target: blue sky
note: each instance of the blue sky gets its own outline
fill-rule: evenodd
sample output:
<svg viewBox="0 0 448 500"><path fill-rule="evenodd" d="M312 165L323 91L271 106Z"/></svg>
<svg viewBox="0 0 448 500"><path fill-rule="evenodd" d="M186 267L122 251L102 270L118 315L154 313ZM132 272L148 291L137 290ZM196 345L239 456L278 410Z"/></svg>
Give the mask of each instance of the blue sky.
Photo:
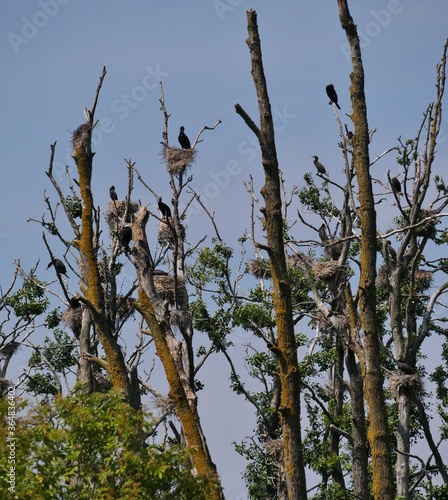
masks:
<svg viewBox="0 0 448 500"><path fill-rule="evenodd" d="M350 69L344 33L339 24L336 0L307 1L253 2L235 0L161 1L28 0L3 2L0 7L1 109L0 161L1 167L0 199L4 216L0 220L1 284L4 288L13 275L12 261L19 258L26 269L39 259L48 260L39 225L26 222L29 217L39 219L44 213L43 190L56 199L46 177L51 143L57 140L55 169L62 186L64 165L74 168L70 155L70 133L84 121L82 108L91 106L103 65L108 70L96 112L100 120L95 138L95 169L93 182L96 204L106 208L109 186L114 183L120 196L126 188L127 176L124 159L129 157L156 192L169 197L167 177L159 155L163 121L159 108L159 78L163 82L170 121L170 140L175 145L179 127L183 124L191 140L203 126L223 120L214 132L205 132L193 174L193 188L201 192L226 241L233 246L249 225L249 198L242 183L252 174L258 189L262 184L260 157L252 135L233 108L238 101L257 122L258 113L246 39L246 10L257 9L268 88L276 121L277 149L287 188L301 183L304 173L314 169L309 155L317 155L336 179L342 168L337 125L325 92L325 85L332 82L337 90L345 124L351 124L344 113L351 113L348 90ZM395 144L397 137L414 137L426 105L434 98L435 67L447 35L448 3L444 0L376 0L350 3L362 39L369 123L371 128L378 128L371 150L372 158ZM225 390L214 373L227 373L223 360L216 360L201 401L202 420L229 499L245 499L244 486L239 476L244 464L228 444L249 434L255 425L250 409ZM189 222L191 240L212 232L204 215L193 215ZM398 172L393 155L379 162L374 175L385 181L387 169ZM447 143L441 138L436 169L442 174L448 158ZM136 180L135 198L154 204ZM229 407L238 409L224 422L219 418ZM235 349L242 353L243 333ZM442 125L448 132L448 113ZM41 266L42 278L50 279Z"/></svg>

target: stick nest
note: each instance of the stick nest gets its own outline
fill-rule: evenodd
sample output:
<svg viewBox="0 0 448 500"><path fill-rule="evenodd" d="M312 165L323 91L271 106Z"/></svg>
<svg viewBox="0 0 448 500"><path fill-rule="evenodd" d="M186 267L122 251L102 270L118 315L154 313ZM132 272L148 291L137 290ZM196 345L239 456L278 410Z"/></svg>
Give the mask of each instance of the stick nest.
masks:
<svg viewBox="0 0 448 500"><path fill-rule="evenodd" d="M389 377L389 385L391 392L394 396L398 395L400 391L403 392L415 393L419 393L423 389L423 385L420 376L417 374L404 375L394 374Z"/></svg>
<svg viewBox="0 0 448 500"><path fill-rule="evenodd" d="M187 149L183 149L172 147L164 147L162 153L169 173L174 175L178 175L183 174L196 160L197 152L194 148Z"/></svg>
<svg viewBox="0 0 448 500"><path fill-rule="evenodd" d="M175 303L175 295L174 276L170 275L154 275L153 278L155 289L158 294L162 300L167 301L172 305L176 304ZM185 279L178 277L177 280L177 299L178 305L185 304L188 298L187 291L185 285Z"/></svg>
<svg viewBox="0 0 448 500"><path fill-rule="evenodd" d="M175 413L175 408L173 400L169 396L165 396L159 395L155 397L154 398L154 406L164 415L174 415Z"/></svg>
<svg viewBox="0 0 448 500"><path fill-rule="evenodd" d="M313 266L313 270L315 274L319 279L326 280L332 279L341 267L337 261L322 261L314 264Z"/></svg>
<svg viewBox="0 0 448 500"><path fill-rule="evenodd" d="M192 315L189 311L181 309L175 309L170 312L170 321L171 325L179 327L182 331L186 331L187 329L191 328L192 322Z"/></svg>
<svg viewBox="0 0 448 500"><path fill-rule="evenodd" d="M257 259L250 259L247 264L247 271L253 276L258 279L271 279L271 271L269 262L265 260Z"/></svg>
<svg viewBox="0 0 448 500"><path fill-rule="evenodd" d="M426 289L430 287L432 283L433 279L433 275L432 272L418 269L415 273L415 279L418 284L424 289Z"/></svg>
<svg viewBox="0 0 448 500"><path fill-rule="evenodd" d="M112 231L117 231L117 222L123 220L125 215L127 204L126 200L110 201L105 212L106 221ZM128 214L130 217L136 213L139 209L139 204L135 202L129 202Z"/></svg>
<svg viewBox="0 0 448 500"><path fill-rule="evenodd" d="M61 319L64 324L73 332L78 331L81 327L82 317L81 308L76 309L70 308L65 310L62 314Z"/></svg>
<svg viewBox="0 0 448 500"><path fill-rule="evenodd" d="M165 222L161 221L158 226L158 242L162 245L167 244L172 249L175 245L175 234L173 233L174 229L173 229ZM180 223L180 234L179 236L182 241L185 239L185 233L186 235L185 227ZM171 224L173 223L173 219L169 219Z"/></svg>

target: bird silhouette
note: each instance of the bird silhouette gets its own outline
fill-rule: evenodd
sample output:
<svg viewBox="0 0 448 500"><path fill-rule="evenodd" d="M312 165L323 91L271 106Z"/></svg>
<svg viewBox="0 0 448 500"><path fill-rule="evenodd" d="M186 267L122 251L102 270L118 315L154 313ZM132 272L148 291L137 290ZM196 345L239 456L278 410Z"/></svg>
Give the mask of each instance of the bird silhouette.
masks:
<svg viewBox="0 0 448 500"><path fill-rule="evenodd" d="M132 239L132 230L130 226L126 225L121 229L119 236L119 238L122 244L128 249L129 244Z"/></svg>
<svg viewBox="0 0 448 500"><path fill-rule="evenodd" d="M392 177L390 180L391 187L393 192L399 195L401 195L401 184L397 177Z"/></svg>
<svg viewBox="0 0 448 500"><path fill-rule="evenodd" d="M190 149L191 147L190 141L189 139L184 132L184 128L182 125L180 128L180 132L178 138L179 143L183 149Z"/></svg>
<svg viewBox="0 0 448 500"><path fill-rule="evenodd" d="M415 369L405 362L405 360L400 356L397 360L396 358L397 365L399 369L403 374L407 375L411 375L416 373Z"/></svg>
<svg viewBox="0 0 448 500"><path fill-rule="evenodd" d="M314 165L315 165L317 169L320 174L327 174L327 172L325 168L319 161L318 157L316 156L312 156Z"/></svg>
<svg viewBox="0 0 448 500"><path fill-rule="evenodd" d="M395 249L393 248L390 240L388 240L386 241L387 247L387 251L389 255L389 260L390 258L391 263L395 265L397 261L397 254Z"/></svg>
<svg viewBox="0 0 448 500"><path fill-rule="evenodd" d="M162 201L162 197L159 197L158 200L158 206L161 213L163 217L171 218L172 216L170 207L167 205Z"/></svg>
<svg viewBox="0 0 448 500"><path fill-rule="evenodd" d="M49 268L49 267L53 265L58 275L64 275L68 278L69 278L67 274L66 273L66 267L64 263L59 259L55 258L53 258L50 262L47 267L48 270Z"/></svg>
<svg viewBox="0 0 448 500"><path fill-rule="evenodd" d="M117 201L118 199L117 192L116 194L115 187L113 186L111 186L109 190L110 197L113 201Z"/></svg>
<svg viewBox="0 0 448 500"><path fill-rule="evenodd" d="M318 232L320 238L322 242L325 242L327 239L326 227L325 224L322 224L319 229Z"/></svg>
<svg viewBox="0 0 448 500"><path fill-rule="evenodd" d="M334 104L338 107L336 108L341 109L338 103L338 97L333 85L331 84L330 84L326 86L326 93L330 100L329 104L335 103Z"/></svg>

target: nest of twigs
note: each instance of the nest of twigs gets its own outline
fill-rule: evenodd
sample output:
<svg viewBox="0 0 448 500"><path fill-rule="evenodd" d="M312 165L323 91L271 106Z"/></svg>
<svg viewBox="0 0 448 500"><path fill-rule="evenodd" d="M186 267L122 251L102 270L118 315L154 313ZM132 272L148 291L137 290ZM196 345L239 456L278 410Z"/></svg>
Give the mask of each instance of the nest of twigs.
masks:
<svg viewBox="0 0 448 500"><path fill-rule="evenodd" d="M183 149L172 147L164 147L162 153L169 173L175 175L179 175L184 173L196 160L197 151L193 148L187 149Z"/></svg>
<svg viewBox="0 0 448 500"><path fill-rule="evenodd" d="M429 271L417 269L415 273L415 279L418 284L424 289L426 289L430 287L432 283L433 279L433 274Z"/></svg>
<svg viewBox="0 0 448 500"><path fill-rule="evenodd" d="M389 281L390 275L390 270L387 264L383 264L379 269L376 277L376 281L375 282L377 287L388 287L390 283Z"/></svg>
<svg viewBox="0 0 448 500"><path fill-rule="evenodd" d="M271 439L266 441L265 446L267 456L276 457L279 461L282 457L284 448L280 439Z"/></svg>
<svg viewBox="0 0 448 500"><path fill-rule="evenodd" d="M158 226L158 242L162 245L168 244L167 245L172 248L175 246L175 235L174 231L175 231L172 219L169 219L171 227L165 222L161 221ZM180 223L180 234L179 236L182 241L185 239L185 227Z"/></svg>
<svg viewBox="0 0 448 500"><path fill-rule="evenodd" d="M126 208L128 204L127 200L118 200L109 202L108 206L105 212L106 221L112 231L117 232L117 223L123 220L126 212ZM136 213L139 209L139 204L136 202L129 202L129 207L127 214L130 217Z"/></svg>
<svg viewBox="0 0 448 500"><path fill-rule="evenodd" d="M159 395L154 397L154 406L159 410L162 415L171 415L175 414L175 407L173 401L170 397L166 396Z"/></svg>
<svg viewBox="0 0 448 500"><path fill-rule="evenodd" d="M180 331L185 331L191 327L192 323L192 315L189 311L182 309L175 309L170 312L170 321L171 325L179 327Z"/></svg>
<svg viewBox="0 0 448 500"><path fill-rule="evenodd" d="M316 262L313 266L313 270L317 278L324 280L328 280L333 278L340 268L340 266L337 261L322 261L320 262Z"/></svg>
<svg viewBox="0 0 448 500"><path fill-rule="evenodd" d="M269 262L265 260L257 259L250 259L247 264L247 269L249 273L253 276L258 279L271 279L271 271Z"/></svg>
<svg viewBox="0 0 448 500"><path fill-rule="evenodd" d="M392 394L395 396L399 394L399 392L419 393L423 388L422 382L420 376L417 374L394 374L389 377L389 386Z"/></svg>
<svg viewBox="0 0 448 500"><path fill-rule="evenodd" d="M73 132L72 137L72 143L74 149L79 145L85 146L90 143L91 129L90 124L86 122L81 125Z"/></svg>
<svg viewBox="0 0 448 500"><path fill-rule="evenodd" d="M74 309L72 308L68 308L62 313L61 320L73 333L81 328L82 318L81 308Z"/></svg>
<svg viewBox="0 0 448 500"><path fill-rule="evenodd" d="M292 255L288 255L287 258L287 265L292 268L302 269L303 267L303 263L305 263L312 267L313 263L313 259L310 255L302 254L301 252L300 256L294 254Z"/></svg>
<svg viewBox="0 0 448 500"><path fill-rule="evenodd" d="M12 341L0 347L0 357L7 357L11 356L17 352L20 347L20 343L18 342Z"/></svg>
<svg viewBox="0 0 448 500"><path fill-rule="evenodd" d="M175 295L174 276L170 275L154 275L153 278L155 290L162 300L167 301L172 305L176 304L175 303ZM187 291L185 285L185 279L178 277L177 280L177 299L178 305L185 304L188 298Z"/></svg>

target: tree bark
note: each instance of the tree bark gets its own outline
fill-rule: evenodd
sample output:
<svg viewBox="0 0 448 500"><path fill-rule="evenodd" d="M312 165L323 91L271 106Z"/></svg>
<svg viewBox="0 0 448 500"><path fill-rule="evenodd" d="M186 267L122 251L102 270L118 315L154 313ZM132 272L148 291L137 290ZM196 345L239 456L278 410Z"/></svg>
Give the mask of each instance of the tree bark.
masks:
<svg viewBox="0 0 448 500"><path fill-rule="evenodd" d="M293 314L291 300L291 291L288 279L283 236L283 223L280 178L275 144L273 120L262 61L261 45L258 31L256 11L252 10L247 12L249 36L247 42L251 53L252 74L258 98L260 121L259 129L239 105L235 106L237 113L240 114L259 140L265 177L265 183L261 191L266 205L262 210L265 221L267 244L266 250L270 258L273 290L273 304L275 309L278 344L273 349L279 363L279 376L281 388L281 398L279 410L281 417L283 449L288 498L301 500L307 498L306 483L301 436L300 415L300 374L298 368L297 350L294 334Z"/></svg>
<svg viewBox="0 0 448 500"><path fill-rule="evenodd" d="M370 163L369 154L369 134L366 103L364 91L364 71L362 61L360 44L356 26L350 14L346 0L338 0L341 24L346 33L351 50L352 67L350 93L353 112L351 116L354 126L353 146L354 164L358 182L361 225L361 270L359 286L359 314L364 343L364 360L363 367L364 393L369 409L369 422L368 437L372 454L372 465L373 481L372 490L375 500L393 500L395 496L394 479L390 456L390 444L383 386L384 382L380 362L380 351L379 328L376 316L376 290L375 286L376 268L376 215L371 178L369 170Z"/></svg>
<svg viewBox="0 0 448 500"><path fill-rule="evenodd" d="M156 347L157 353L163 365L170 389L169 396L173 403L184 433L187 445L190 449L193 462L198 475L207 477L217 482L210 497L217 500L222 500L224 496L218 477L216 467L212 460L200 422L197 406L197 398L184 365L182 353L182 343L175 338L170 326L170 313L163 302L155 291L152 275L153 270L145 228L150 214L145 207L141 207L132 222L132 227L134 246L133 251L139 282L137 309L143 316L148 326Z"/></svg>

